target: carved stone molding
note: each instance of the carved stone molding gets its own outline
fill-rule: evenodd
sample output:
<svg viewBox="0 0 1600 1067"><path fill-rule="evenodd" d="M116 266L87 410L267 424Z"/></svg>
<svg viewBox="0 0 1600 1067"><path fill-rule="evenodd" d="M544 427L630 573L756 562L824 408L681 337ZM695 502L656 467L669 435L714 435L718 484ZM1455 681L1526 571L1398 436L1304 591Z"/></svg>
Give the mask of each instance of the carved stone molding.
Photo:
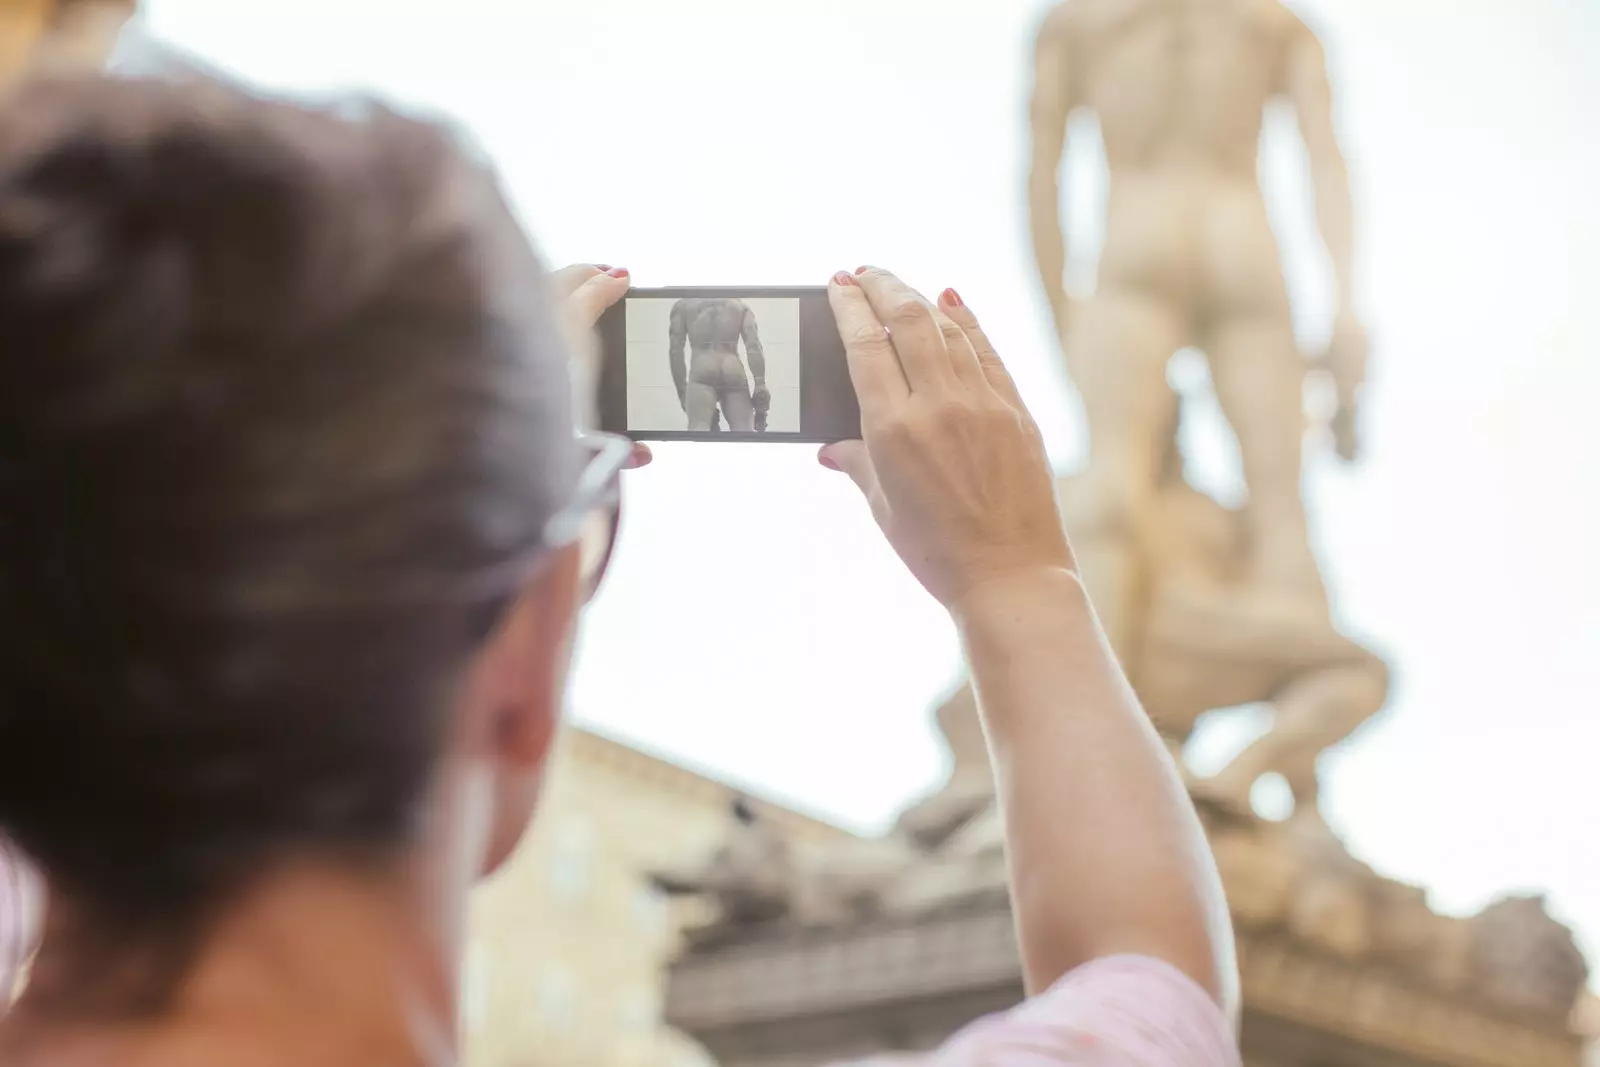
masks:
<svg viewBox="0 0 1600 1067"><path fill-rule="evenodd" d="M796 931L685 957L671 969L666 1009L668 1022L704 1043L728 1067L760 1063L786 1043L815 1040L826 1045L812 1050L824 1058L847 1047L855 1051L929 1047L981 1014L1018 1000L1023 990L1011 916L1003 902L991 901L965 911L913 920L886 920L849 928ZM1579 1035L1457 1002L1392 975L1313 952L1283 936L1244 934L1238 943L1246 1006L1245 1047L1248 1060L1278 1064L1359 1064L1364 1067L1581 1067L1583 1051Z"/></svg>

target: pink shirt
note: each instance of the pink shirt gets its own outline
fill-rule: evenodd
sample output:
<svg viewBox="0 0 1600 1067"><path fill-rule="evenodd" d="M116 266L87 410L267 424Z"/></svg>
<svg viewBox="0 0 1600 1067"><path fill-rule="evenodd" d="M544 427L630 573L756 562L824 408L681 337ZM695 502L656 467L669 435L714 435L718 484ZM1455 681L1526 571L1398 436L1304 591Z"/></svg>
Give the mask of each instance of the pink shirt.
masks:
<svg viewBox="0 0 1600 1067"><path fill-rule="evenodd" d="M1166 963L1140 956L1118 956L1092 962L1064 977L1053 988L1005 1013L977 1021L932 1054L887 1056L838 1067L1239 1067L1241 1060L1233 1028L1218 1005L1192 980Z"/></svg>

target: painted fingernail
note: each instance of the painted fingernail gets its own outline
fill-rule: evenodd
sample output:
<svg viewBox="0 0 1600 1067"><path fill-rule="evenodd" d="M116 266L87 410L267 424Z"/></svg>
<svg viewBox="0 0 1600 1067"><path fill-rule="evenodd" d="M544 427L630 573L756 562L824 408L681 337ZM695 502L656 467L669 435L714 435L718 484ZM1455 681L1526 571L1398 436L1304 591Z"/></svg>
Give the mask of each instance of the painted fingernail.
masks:
<svg viewBox="0 0 1600 1067"><path fill-rule="evenodd" d="M952 307L964 307L965 305L957 292L952 288L947 288L942 295L943 300Z"/></svg>
<svg viewBox="0 0 1600 1067"><path fill-rule="evenodd" d="M840 271L835 274L833 279L835 283L841 286L852 286L856 285L854 277L845 271Z"/></svg>
<svg viewBox="0 0 1600 1067"><path fill-rule="evenodd" d="M609 276L615 278L624 278L629 276L629 272L626 268L616 267L606 269L605 273Z"/></svg>
<svg viewBox="0 0 1600 1067"><path fill-rule="evenodd" d="M607 273L613 269L611 265L603 264L596 264L595 269L602 273Z"/></svg>
<svg viewBox="0 0 1600 1067"><path fill-rule="evenodd" d="M869 266L861 266L856 269L855 273L858 277L873 268Z"/></svg>
<svg viewBox="0 0 1600 1067"><path fill-rule="evenodd" d="M842 469L825 453L818 454L818 461L820 465L830 470L838 472Z"/></svg>

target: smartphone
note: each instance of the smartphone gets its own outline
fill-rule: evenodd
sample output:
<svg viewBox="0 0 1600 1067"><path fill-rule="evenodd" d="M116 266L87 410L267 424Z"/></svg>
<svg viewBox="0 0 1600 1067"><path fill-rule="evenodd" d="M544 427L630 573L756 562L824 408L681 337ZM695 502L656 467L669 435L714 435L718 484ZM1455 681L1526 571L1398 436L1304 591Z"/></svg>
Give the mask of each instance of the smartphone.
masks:
<svg viewBox="0 0 1600 1067"><path fill-rule="evenodd" d="M597 399L600 428L638 440L823 443L860 437L860 413L839 334L825 288L682 287L632 290L597 323L603 353Z"/></svg>

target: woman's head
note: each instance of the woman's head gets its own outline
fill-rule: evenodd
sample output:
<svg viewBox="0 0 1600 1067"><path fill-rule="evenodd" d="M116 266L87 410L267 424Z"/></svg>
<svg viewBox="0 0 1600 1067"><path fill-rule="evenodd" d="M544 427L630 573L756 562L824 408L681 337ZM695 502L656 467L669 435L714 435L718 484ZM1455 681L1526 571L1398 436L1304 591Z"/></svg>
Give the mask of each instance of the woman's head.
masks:
<svg viewBox="0 0 1600 1067"><path fill-rule="evenodd" d="M0 116L0 827L31 855L84 922L132 941L184 933L276 862L298 856L381 862L415 840L447 763L474 779L485 864L504 857L527 818L558 701L579 580L575 549L540 550L579 482L585 456L574 436L565 348L536 263L494 187L440 129L369 107L359 118L258 101L222 88L81 82L29 87Z"/></svg>

